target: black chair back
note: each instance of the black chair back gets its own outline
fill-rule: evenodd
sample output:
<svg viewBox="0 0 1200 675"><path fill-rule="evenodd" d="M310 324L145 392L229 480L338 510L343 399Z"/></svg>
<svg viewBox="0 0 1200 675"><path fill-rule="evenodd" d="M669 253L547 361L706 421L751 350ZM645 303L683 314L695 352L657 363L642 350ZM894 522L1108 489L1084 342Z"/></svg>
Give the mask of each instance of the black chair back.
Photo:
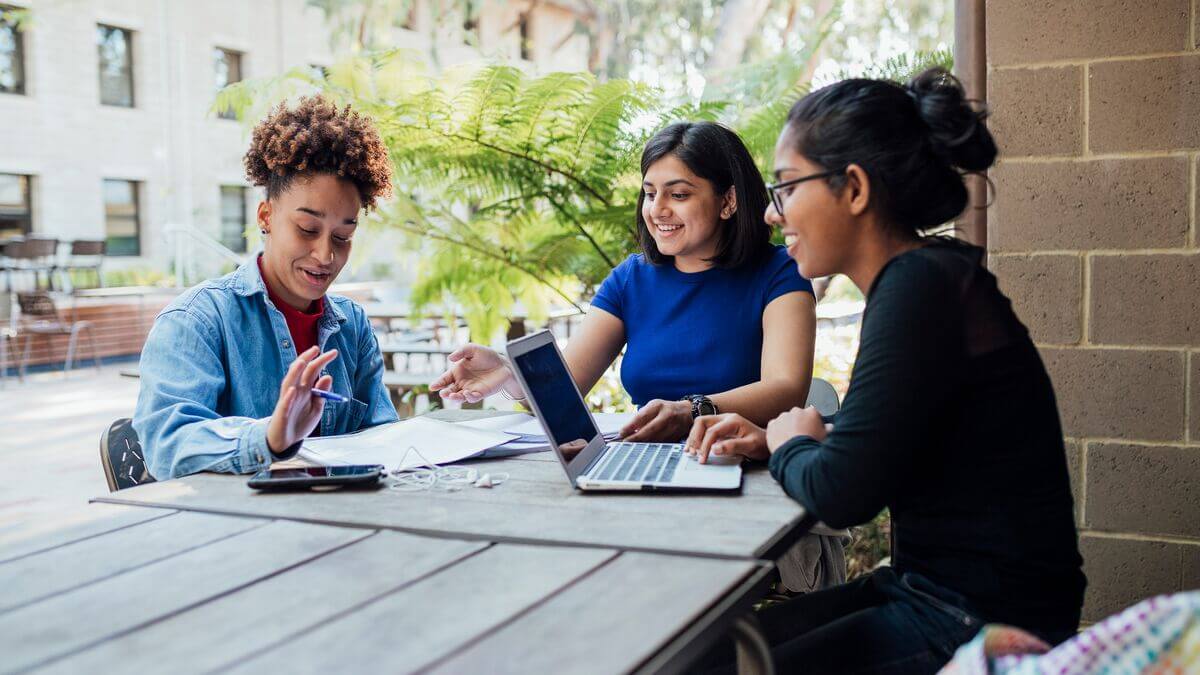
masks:
<svg viewBox="0 0 1200 675"><path fill-rule="evenodd" d="M101 462L110 492L157 481L148 473L140 443L130 418L122 418L113 422L101 437L100 446Z"/></svg>
<svg viewBox="0 0 1200 675"><path fill-rule="evenodd" d="M57 255L58 240L54 238L30 237L26 237L24 244L24 256L31 259L42 258L52 258Z"/></svg>
<svg viewBox="0 0 1200 675"><path fill-rule="evenodd" d="M58 319L58 314L56 306L49 293L42 291L22 292L16 293L22 316L31 318L48 319Z"/></svg>
<svg viewBox="0 0 1200 675"><path fill-rule="evenodd" d="M75 256L103 256L106 252L106 241L102 240L74 240L71 243L70 255Z"/></svg>

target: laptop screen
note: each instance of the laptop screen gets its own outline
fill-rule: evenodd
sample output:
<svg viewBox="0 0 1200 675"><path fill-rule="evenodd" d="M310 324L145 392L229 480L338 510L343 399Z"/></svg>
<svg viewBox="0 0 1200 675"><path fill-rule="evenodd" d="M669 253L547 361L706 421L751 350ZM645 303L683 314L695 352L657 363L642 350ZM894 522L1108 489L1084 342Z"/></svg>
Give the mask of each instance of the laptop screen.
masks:
<svg viewBox="0 0 1200 675"><path fill-rule="evenodd" d="M548 343L515 357L516 365L521 371L528 389L527 394L537 403L544 425L549 429L550 441L562 450L567 459L571 459L599 433L585 407L574 382L553 343Z"/></svg>

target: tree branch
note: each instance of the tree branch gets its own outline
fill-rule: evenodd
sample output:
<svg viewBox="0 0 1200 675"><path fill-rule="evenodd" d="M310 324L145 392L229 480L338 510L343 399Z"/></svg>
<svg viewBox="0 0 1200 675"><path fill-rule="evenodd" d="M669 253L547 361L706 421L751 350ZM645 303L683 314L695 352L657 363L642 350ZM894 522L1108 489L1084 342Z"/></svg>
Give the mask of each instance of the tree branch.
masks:
<svg viewBox="0 0 1200 675"><path fill-rule="evenodd" d="M552 198L547 196L549 203L565 218L574 225L579 232L584 236L611 269L617 267L612 260L588 231L584 228L583 224L571 215L565 208Z"/></svg>

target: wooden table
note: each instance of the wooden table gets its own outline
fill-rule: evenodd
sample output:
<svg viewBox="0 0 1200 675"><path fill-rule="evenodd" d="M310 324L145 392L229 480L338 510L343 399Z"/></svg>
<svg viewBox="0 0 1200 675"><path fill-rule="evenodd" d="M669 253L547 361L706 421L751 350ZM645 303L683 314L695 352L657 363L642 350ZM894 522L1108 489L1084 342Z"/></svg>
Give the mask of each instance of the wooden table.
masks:
<svg viewBox="0 0 1200 675"><path fill-rule="evenodd" d="M413 367L413 356L425 357L425 371L431 373L438 374L438 368L444 369L448 364L448 356L456 351L459 347L437 345L424 342L408 343L381 341L379 345L386 369L401 372L417 372ZM404 369L400 368L396 360L400 357L404 357Z"/></svg>
<svg viewBox="0 0 1200 675"><path fill-rule="evenodd" d="M682 672L718 638L745 624L740 619L766 590L775 560L808 529L809 519L760 466L747 470L741 495L584 494L572 488L553 453L539 453L474 463L479 471L510 473L510 480L492 489L467 487L458 491L403 492L389 489L311 493L261 493L248 489L245 476L205 474L132 488L97 498L94 508L111 510L111 518L0 552L0 673L44 666L47 672L190 670L194 671L585 672ZM451 421L496 414L489 411L441 411L434 416Z"/></svg>
<svg viewBox="0 0 1200 675"><path fill-rule="evenodd" d="M362 302L361 305L370 319L377 322L385 328L385 332L391 333L393 321L409 320L415 314L410 304L402 302ZM572 322L581 319L583 314L574 307L552 309L547 316L547 323L550 327L559 322L563 323L564 337L569 338L572 331ZM510 328L508 332L509 339L525 335L527 330L525 325L528 313L521 303L516 303L509 316ZM452 326L442 324L438 312L426 313L426 318L434 321L433 332L434 340L438 337L440 330ZM458 322L458 317L464 316L464 308L456 307L453 314L455 323L454 330L466 324Z"/></svg>
<svg viewBox="0 0 1200 675"><path fill-rule="evenodd" d="M767 579L769 565L753 561L673 556L601 547L534 546L426 537L372 528L348 528L291 521L96 505L113 514L79 529L0 550L0 671L79 672L352 672L537 673L678 672L728 627L732 617L744 613Z"/></svg>
<svg viewBox="0 0 1200 675"><path fill-rule="evenodd" d="M244 477L215 474L200 474L166 482L143 485L96 498L99 502L293 520L319 524L395 530L420 535L506 543L603 547L657 553L739 559L776 560L809 526L803 507L785 495L763 465L749 465L745 472L741 494L606 494L581 492L569 485L562 467L553 452L474 462L480 471L511 474L510 481L492 490L469 488L454 492L434 491L415 493L388 490L379 492L338 491L318 495L302 492L263 494L248 488ZM452 421L496 415L495 411L446 410L431 413L432 417Z"/></svg>

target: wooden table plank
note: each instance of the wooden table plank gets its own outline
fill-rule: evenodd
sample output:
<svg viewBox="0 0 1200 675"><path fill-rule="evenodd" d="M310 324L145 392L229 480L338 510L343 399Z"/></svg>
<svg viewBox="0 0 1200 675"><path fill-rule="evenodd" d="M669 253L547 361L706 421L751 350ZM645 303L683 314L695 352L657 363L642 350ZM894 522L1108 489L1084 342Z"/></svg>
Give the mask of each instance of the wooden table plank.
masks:
<svg viewBox="0 0 1200 675"><path fill-rule="evenodd" d="M85 507L101 512L97 514L88 514L90 519L63 529L40 533L29 538L5 541L0 544L0 563L6 562L44 551L87 538L102 535L122 528L169 515L174 512L169 510L138 508L124 506L92 504Z"/></svg>
<svg viewBox="0 0 1200 675"><path fill-rule="evenodd" d="M577 549L497 545L403 590L388 595L349 616L312 631L301 638L242 662L233 672L246 673L260 672L285 664L288 673L307 672L413 672L466 646L616 556L615 552L596 549Z"/></svg>
<svg viewBox="0 0 1200 675"><path fill-rule="evenodd" d="M245 660L265 648L292 638L302 643L307 633L343 613L353 611L360 605L397 590L488 546L484 544L418 537L394 532L380 532L315 560L198 607L153 624L148 627L70 657L53 665L49 672L64 673L101 672L118 663L124 672L157 672L166 664L196 672L207 672ZM364 649L375 652L378 646L363 644Z"/></svg>
<svg viewBox="0 0 1200 675"><path fill-rule="evenodd" d="M0 597L0 614L41 599L178 554L262 525L261 519L231 517L197 513L179 513L121 529L100 537L92 537L0 565L0 587L6 590Z"/></svg>
<svg viewBox="0 0 1200 675"><path fill-rule="evenodd" d="M477 643L437 664L430 672L441 673L607 673L630 672L649 659L677 633L701 616L712 604L760 567L749 562L626 553Z"/></svg>
<svg viewBox="0 0 1200 675"><path fill-rule="evenodd" d="M20 671L79 650L146 625L165 616L215 598L253 582L275 574L369 535L369 531L344 529L289 522L272 522L211 544L0 615L0 671Z"/></svg>
<svg viewBox="0 0 1200 675"><path fill-rule="evenodd" d="M632 496L579 494L563 481L544 488L522 484L516 481L525 470L531 471L543 465L500 460L491 465L513 474L513 482L488 490L468 487L460 491L403 492L391 490L255 494L244 486L244 477L204 474L132 488L104 497L100 501L340 525L392 529L418 534L504 542L582 545L661 552L740 557L763 557L769 542L798 525L804 511L791 499L766 500L760 504L746 497L653 494ZM526 492L540 492L535 500Z"/></svg>

